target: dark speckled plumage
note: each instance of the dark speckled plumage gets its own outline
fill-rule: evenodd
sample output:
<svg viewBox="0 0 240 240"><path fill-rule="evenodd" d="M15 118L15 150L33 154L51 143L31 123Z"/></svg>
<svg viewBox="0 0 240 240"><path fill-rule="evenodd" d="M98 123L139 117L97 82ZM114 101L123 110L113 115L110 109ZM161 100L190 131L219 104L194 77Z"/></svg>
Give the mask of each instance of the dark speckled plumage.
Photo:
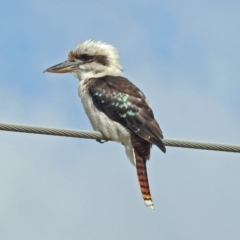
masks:
<svg viewBox="0 0 240 240"><path fill-rule="evenodd" d="M101 111L105 113L109 118L121 124L125 127L132 131L137 135L148 142L152 144L156 145L164 152L166 152L166 149L162 141L163 136L160 128L154 117L153 113L143 93L132 83L127 79L123 77L119 76L106 76L101 78L93 78L88 81L89 94L90 94L96 107Z"/></svg>

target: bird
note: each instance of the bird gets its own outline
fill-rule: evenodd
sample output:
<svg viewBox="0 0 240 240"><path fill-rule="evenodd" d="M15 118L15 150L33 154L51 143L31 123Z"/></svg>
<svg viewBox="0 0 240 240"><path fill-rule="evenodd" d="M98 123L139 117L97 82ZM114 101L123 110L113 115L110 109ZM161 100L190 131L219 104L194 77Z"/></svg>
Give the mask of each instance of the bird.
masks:
<svg viewBox="0 0 240 240"><path fill-rule="evenodd" d="M87 40L80 43L73 49L69 52L67 60L61 63L46 69L44 72L55 73L71 73L79 79L78 93L85 111L94 130L101 132L105 139L119 142L124 145L126 154L132 164L135 166L143 199L147 207L153 210L154 206L148 180L147 169L146 164L150 157L150 152L152 145L156 145L162 152L166 153L166 148L163 142L163 134L161 129L155 118L149 103L144 94L139 88L125 77L124 73L119 61L119 55L117 50L114 46L101 41L93 40Z"/></svg>

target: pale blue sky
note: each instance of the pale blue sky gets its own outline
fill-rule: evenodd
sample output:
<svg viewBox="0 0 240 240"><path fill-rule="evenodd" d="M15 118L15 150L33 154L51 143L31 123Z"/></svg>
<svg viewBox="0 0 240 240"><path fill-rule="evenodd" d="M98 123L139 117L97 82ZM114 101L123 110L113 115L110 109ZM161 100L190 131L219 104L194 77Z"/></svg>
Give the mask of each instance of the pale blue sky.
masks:
<svg viewBox="0 0 240 240"><path fill-rule="evenodd" d="M92 130L77 94L78 81L71 74L59 75L42 73L45 69L66 59L68 51L81 41L88 39L103 40L118 47L125 74L138 86L143 90L150 101L156 117L166 138L240 144L240 99L239 95L240 83L239 79L240 39L240 1L188 0L109 1L97 0L81 1L9 1L3 0L0 4L0 77L1 81L0 96L0 122L5 122L64 128L72 128ZM148 163L150 185L156 210L152 212L146 208L141 197L135 170L125 155L124 149L120 144L112 143L100 144L96 141L5 132L1 132L0 161L0 239L15 240L112 239L184 240L189 239L220 240L240 238L240 155L236 154L184 149L168 148L166 155L153 146L151 159Z"/></svg>

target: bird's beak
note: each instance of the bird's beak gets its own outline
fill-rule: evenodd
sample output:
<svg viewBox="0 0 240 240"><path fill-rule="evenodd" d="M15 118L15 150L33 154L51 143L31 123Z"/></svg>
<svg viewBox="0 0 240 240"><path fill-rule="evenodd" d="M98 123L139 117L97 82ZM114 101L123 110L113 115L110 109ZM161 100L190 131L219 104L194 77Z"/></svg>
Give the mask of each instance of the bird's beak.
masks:
<svg viewBox="0 0 240 240"><path fill-rule="evenodd" d="M46 69L44 72L59 73L66 73L71 72L75 70L79 69L79 63L75 62L72 62L68 60L63 62L59 64L58 64Z"/></svg>

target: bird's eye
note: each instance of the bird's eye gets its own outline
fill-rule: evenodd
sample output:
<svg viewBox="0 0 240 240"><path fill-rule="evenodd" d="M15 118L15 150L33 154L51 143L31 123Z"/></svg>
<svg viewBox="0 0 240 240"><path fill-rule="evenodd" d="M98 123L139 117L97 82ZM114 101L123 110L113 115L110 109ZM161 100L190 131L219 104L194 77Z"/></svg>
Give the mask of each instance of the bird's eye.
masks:
<svg viewBox="0 0 240 240"><path fill-rule="evenodd" d="M87 54L82 54L81 56L80 54L80 59L84 61L87 61L91 59L91 56Z"/></svg>

